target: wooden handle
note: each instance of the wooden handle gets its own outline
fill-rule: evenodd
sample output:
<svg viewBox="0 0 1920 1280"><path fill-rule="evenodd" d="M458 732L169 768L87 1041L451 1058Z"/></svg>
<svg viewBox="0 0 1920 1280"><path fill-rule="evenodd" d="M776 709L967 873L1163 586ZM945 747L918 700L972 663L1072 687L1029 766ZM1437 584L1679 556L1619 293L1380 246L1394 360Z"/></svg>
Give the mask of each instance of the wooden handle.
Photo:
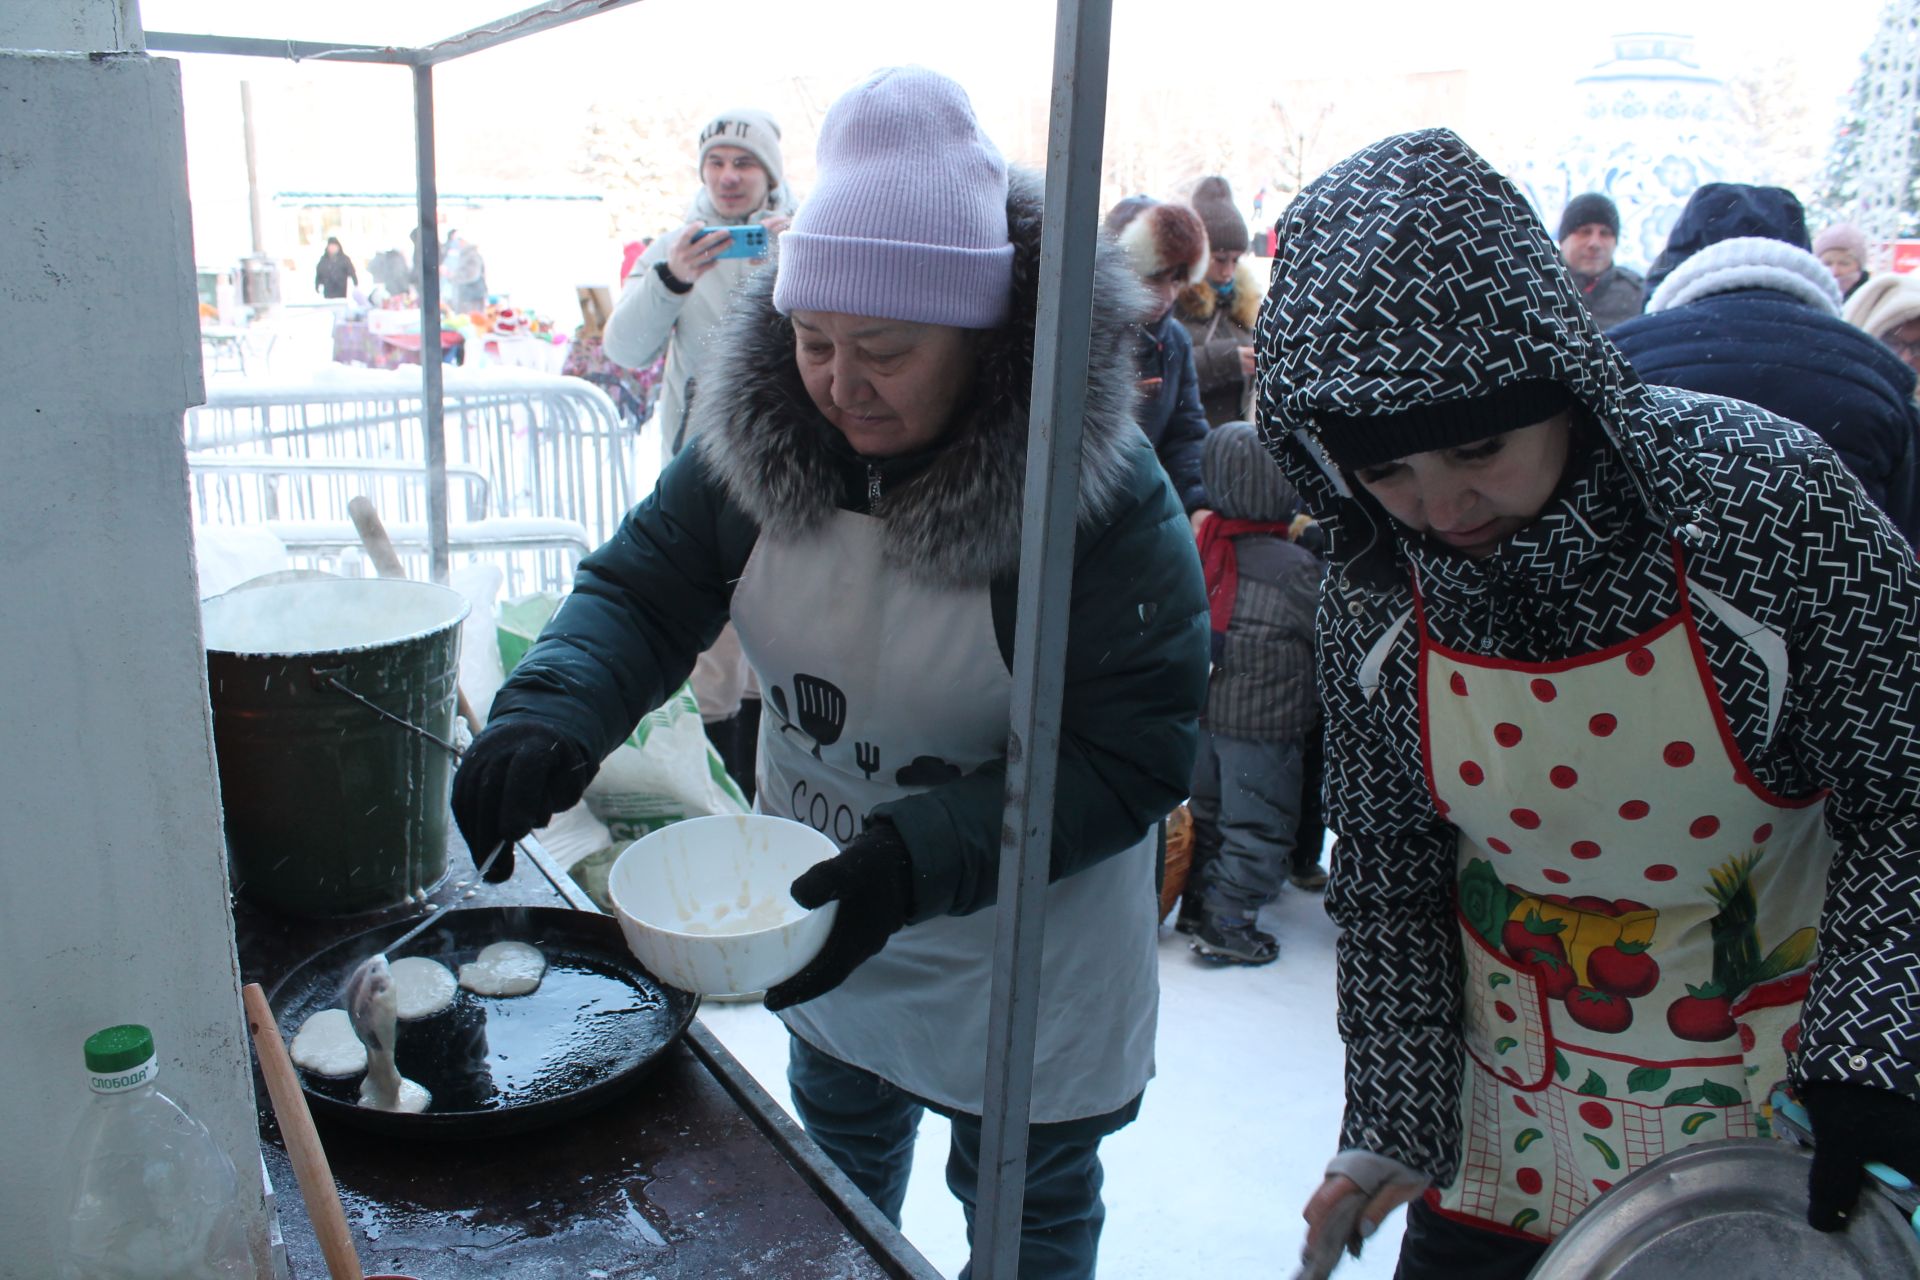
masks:
<svg viewBox="0 0 1920 1280"><path fill-rule="evenodd" d="M249 1028L278 1123L331 1280L363 1280L362 1267L353 1246L337 1188L286 1047L259 983L248 983L242 992Z"/></svg>
<svg viewBox="0 0 1920 1280"><path fill-rule="evenodd" d="M386 578L405 578L407 574L395 550L373 503L362 494L351 499L348 505L349 513L363 544L379 575ZM458 714L467 724L471 733L477 736L483 726L462 689L456 688Z"/></svg>
<svg viewBox="0 0 1920 1280"><path fill-rule="evenodd" d="M349 514L362 541L380 576L390 578L406 578L406 573L373 503L364 496L355 496L348 504Z"/></svg>

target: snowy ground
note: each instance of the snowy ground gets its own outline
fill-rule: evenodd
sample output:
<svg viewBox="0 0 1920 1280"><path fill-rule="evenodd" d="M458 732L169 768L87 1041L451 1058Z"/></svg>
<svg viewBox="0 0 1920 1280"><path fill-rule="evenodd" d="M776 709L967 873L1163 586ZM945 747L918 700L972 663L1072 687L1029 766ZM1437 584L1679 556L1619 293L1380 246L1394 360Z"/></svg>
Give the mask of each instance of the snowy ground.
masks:
<svg viewBox="0 0 1920 1280"><path fill-rule="evenodd" d="M1261 919L1283 942L1279 961L1263 968L1214 967L1192 955L1184 937L1162 928L1158 1076L1147 1090L1140 1118L1102 1144L1108 1217L1101 1246L1101 1280L1162 1280L1169 1276L1284 1277L1292 1274L1305 1229L1298 1215L1334 1148L1341 1105L1341 1049L1334 1026L1333 929L1317 896L1287 888ZM962 1215L943 1183L948 1125L930 1114L923 1123L903 1223L906 1234L947 1277L955 1276L967 1257ZM781 1024L759 1006L707 1003L699 1016L774 1097L790 1107L785 1078L788 1036ZM1349 1260L1337 1273L1344 1280L1391 1277L1403 1218L1396 1213L1358 1260Z"/></svg>

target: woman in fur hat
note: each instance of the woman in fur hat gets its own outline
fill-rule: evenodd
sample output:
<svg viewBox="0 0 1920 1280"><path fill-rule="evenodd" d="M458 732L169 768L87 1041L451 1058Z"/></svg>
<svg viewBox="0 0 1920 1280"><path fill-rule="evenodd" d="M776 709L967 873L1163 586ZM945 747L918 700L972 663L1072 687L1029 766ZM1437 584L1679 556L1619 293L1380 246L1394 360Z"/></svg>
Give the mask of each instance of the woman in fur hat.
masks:
<svg viewBox="0 0 1920 1280"><path fill-rule="evenodd" d="M1830 271L1844 298L1850 300L1871 277L1864 264L1867 258L1867 241L1864 233L1854 224L1842 223L1828 227L1812 239L1812 251Z"/></svg>
<svg viewBox="0 0 1920 1280"><path fill-rule="evenodd" d="M1920 1170L1920 645L1920 569L1901 535L1818 435L1739 400L1644 384L1588 314L1555 246L1519 191L1448 131L1390 137L1331 168L1291 204L1260 329L1261 428L1329 539L1331 563L1317 618L1331 826L1340 833L1327 900L1339 924L1340 1030L1348 1048L1341 1148L1307 1210L1311 1248L1339 1253L1343 1212L1365 1206L1355 1244L1394 1206L1412 1200L1398 1274L1403 1280L1520 1278L1584 1207L1656 1157L1703 1141L1766 1133L1773 1085L1788 1078L1813 1118L1809 1219L1823 1231L1843 1228L1869 1159Z"/></svg>
<svg viewBox="0 0 1920 1280"><path fill-rule="evenodd" d="M1210 425L1250 420L1254 364L1254 328L1262 295L1262 285L1247 258L1250 242L1247 226L1234 204L1230 186L1224 178L1214 175L1199 182L1192 197L1192 206L1206 228L1210 256L1204 277L1185 288L1176 302L1175 313L1191 337L1203 409Z"/></svg>
<svg viewBox="0 0 1920 1280"><path fill-rule="evenodd" d="M1877 276L1853 293L1846 303L1845 319L1890 348L1907 365L1920 374L1920 277L1890 273ZM1916 384L1915 398L1920 401L1920 384Z"/></svg>
<svg viewBox="0 0 1920 1280"><path fill-rule="evenodd" d="M789 1083L806 1130L891 1220L899 1221L922 1107L953 1121L947 1180L971 1219L977 1183L1000 842L1043 200L1037 178L1009 172L957 84L921 69L880 71L831 107L819 138L817 191L785 234L777 264L749 280L716 340L693 411L696 445L680 453L612 540L582 563L573 593L502 690L454 783L454 809L470 848L483 853L576 802L600 759L679 684L728 618L767 696L757 765L759 809L817 826L844 850L793 882L797 903L840 906L820 955L765 999L792 1031ZM1090 1278L1103 1215L1098 1143L1135 1116L1151 1068L1157 1005L1154 825L1185 795L1208 668L1207 605L1189 524L1134 416L1136 392L1123 331L1146 307L1118 254L1098 255L1043 963L1020 1275Z"/></svg>
<svg viewBox="0 0 1920 1280"><path fill-rule="evenodd" d="M1153 298L1149 317L1136 325L1133 347L1139 375L1139 424L1156 451L1196 530L1211 512L1201 477L1201 455L1208 428L1190 336L1173 314L1176 296L1202 278L1208 261L1206 230L1193 210L1138 195L1122 201L1107 215L1104 224Z"/></svg>

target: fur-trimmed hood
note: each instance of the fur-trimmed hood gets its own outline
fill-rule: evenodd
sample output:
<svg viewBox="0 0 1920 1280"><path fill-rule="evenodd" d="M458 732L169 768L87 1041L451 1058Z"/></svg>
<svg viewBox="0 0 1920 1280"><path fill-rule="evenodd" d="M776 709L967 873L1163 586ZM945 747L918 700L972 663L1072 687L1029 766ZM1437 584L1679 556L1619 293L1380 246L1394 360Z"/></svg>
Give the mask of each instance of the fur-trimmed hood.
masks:
<svg viewBox="0 0 1920 1280"><path fill-rule="evenodd" d="M1726 239L1707 246L1679 263L1661 282L1645 305L1648 314L1682 306L1714 294L1761 288L1781 293L1836 319L1842 312L1842 295L1830 272L1814 255L1794 245L1773 238L1752 236Z"/></svg>
<svg viewBox="0 0 1920 1280"><path fill-rule="evenodd" d="M1228 319L1251 332L1257 321L1263 296L1262 285L1250 264L1243 260L1235 268L1232 302L1228 310ZM1204 278L1181 292L1176 305L1176 314L1181 318L1203 323L1211 320L1218 306L1218 293L1210 282Z"/></svg>
<svg viewBox="0 0 1920 1280"><path fill-rule="evenodd" d="M888 559L921 580L954 586L975 586L1018 566L1037 306L1043 189L1039 176L1016 170L1011 173L1007 210L1010 241L1015 245L1013 299L1009 321L982 336L970 399L946 435L911 475L890 486L871 514L884 518ZM792 325L771 303L776 267L769 266L749 280L714 339L692 410L692 433L726 492L759 526L763 535L791 540L809 534L843 504L848 469L863 464L811 401L796 366ZM1096 524L1112 507L1128 475L1127 450L1138 435L1131 327L1147 318L1153 307L1118 249L1103 240L1097 248L1079 509L1080 525Z"/></svg>

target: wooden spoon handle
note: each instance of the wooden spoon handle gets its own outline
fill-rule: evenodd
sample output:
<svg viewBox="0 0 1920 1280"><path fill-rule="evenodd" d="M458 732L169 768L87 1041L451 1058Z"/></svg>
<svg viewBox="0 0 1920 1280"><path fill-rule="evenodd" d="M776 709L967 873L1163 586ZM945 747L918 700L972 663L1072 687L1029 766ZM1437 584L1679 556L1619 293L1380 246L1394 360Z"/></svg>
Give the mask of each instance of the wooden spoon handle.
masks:
<svg viewBox="0 0 1920 1280"><path fill-rule="evenodd" d="M406 578L406 573L372 501L363 495L351 498L348 508L351 519L379 575L388 578Z"/></svg>
<svg viewBox="0 0 1920 1280"><path fill-rule="evenodd" d="M363 1280L362 1267L354 1249L337 1188L287 1049L259 983L248 983L242 993L249 1028L278 1123L331 1280Z"/></svg>
<svg viewBox="0 0 1920 1280"><path fill-rule="evenodd" d="M404 579L407 575L374 504L365 495L356 495L348 504L350 517L380 577ZM471 733L477 736L483 726L462 688L456 687L457 713L467 724Z"/></svg>

